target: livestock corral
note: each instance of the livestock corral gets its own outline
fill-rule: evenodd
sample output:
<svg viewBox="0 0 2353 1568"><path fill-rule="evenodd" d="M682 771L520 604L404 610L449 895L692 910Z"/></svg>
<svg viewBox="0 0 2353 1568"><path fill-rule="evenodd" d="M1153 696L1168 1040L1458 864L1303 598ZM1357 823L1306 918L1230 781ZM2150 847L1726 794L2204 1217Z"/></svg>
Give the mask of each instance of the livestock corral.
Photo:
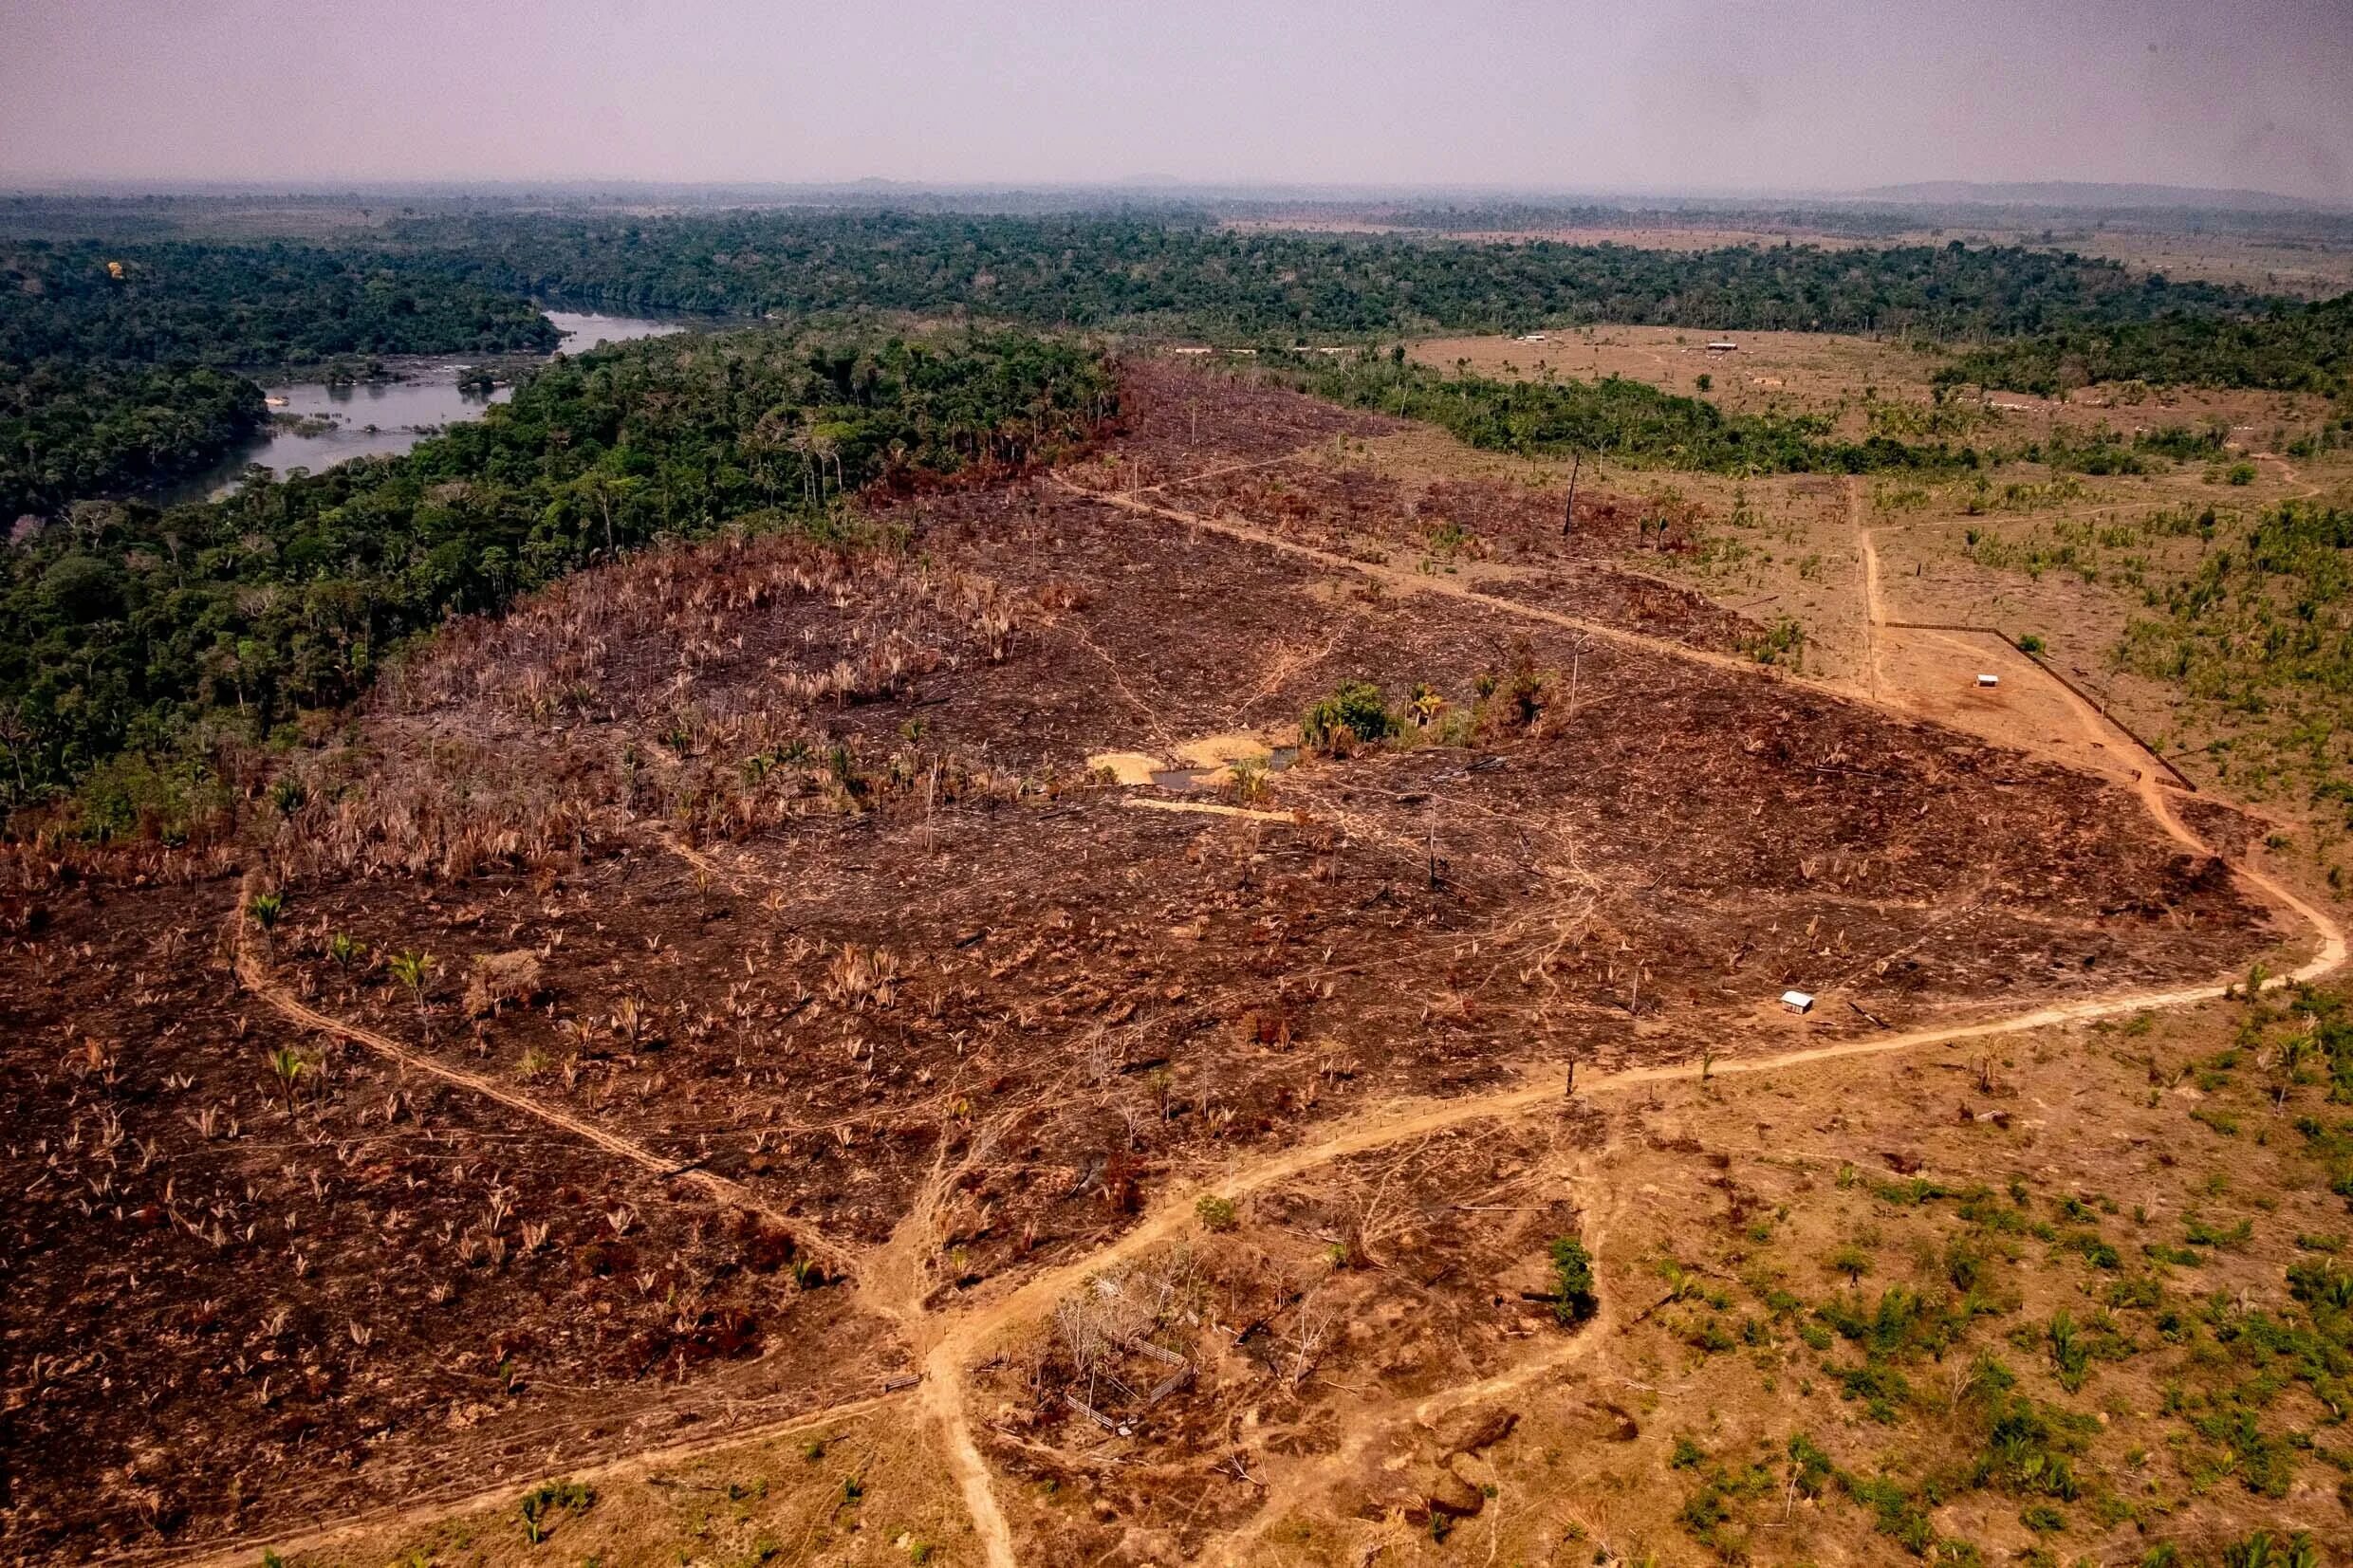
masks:
<svg viewBox="0 0 2353 1568"><path fill-rule="evenodd" d="M1697 1082L2036 1020L2094 1019L2309 956L2306 924L2127 784L1991 745L1759 662L1763 626L1634 567L1636 509L1596 486L1563 537L1564 496L1495 476L1407 483L1345 459L1395 427L1239 377L1130 364L1121 423L1060 468L874 502L857 543L735 537L603 565L420 648L347 724L277 762L237 842L109 863L20 847L5 909L8 1481L1 1549L22 1561L173 1554L308 1538L317 1560L503 1561L546 1538L652 1561L581 1476L713 1445L789 1444L790 1526L705 1521L704 1560L1339 1560L1399 1521L1428 1543L1493 1496L1491 1394L1640 1319L1593 1173L1609 1155L1609 1086ZM843 1474L779 1432L862 1430L878 1399L921 1413ZM1574 1405L1603 1442L1640 1428L1624 1391ZM1633 1148L1702 1159L1680 1124ZM1362 1416L1375 1403L1419 1412L1408 1438Z"/></svg>

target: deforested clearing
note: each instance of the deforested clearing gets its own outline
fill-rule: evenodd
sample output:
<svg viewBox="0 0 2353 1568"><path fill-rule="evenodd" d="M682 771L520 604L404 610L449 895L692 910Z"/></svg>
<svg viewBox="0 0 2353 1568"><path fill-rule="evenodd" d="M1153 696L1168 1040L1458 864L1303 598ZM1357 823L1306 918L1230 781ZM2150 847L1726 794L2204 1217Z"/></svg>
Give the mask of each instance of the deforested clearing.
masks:
<svg viewBox="0 0 2353 1568"><path fill-rule="evenodd" d="M1318 1561L1576 1536L1586 1558L1745 1533L1787 1502L1872 1552L1917 1536L2074 1502L2010 1448L1935 1522L1869 1450L1878 1411L1935 1395L1932 1421L2010 1427L2088 1477L2105 1448L2035 1402L2139 1331L2001 1273L2137 1204L2155 1245L2232 1272L2227 1182L2185 1217L2104 1160L2179 1136L2168 1093L2229 1098L2130 1022L2247 976L2327 963L2334 929L2223 859L2146 787L1983 740L1793 671L1767 623L1644 567L1680 547L1659 505L1604 483L1566 503L1554 475L1405 476L1376 459L1401 427L1242 375L1138 358L1121 368L1120 415L1053 465L873 492L857 533L732 532L598 565L422 644L337 727L287 754L267 832L126 869L11 845L6 1047L9 1552L28 1561L287 1542L288 1560L534 1561L537 1545L650 1561L674 1487L707 1487L729 1553L979 1559ZM1678 1475L1677 1499L1612 1522L1605 1471L1620 1451ZM1721 1387L1714 1427L1661 1430L1662 1379ZM1801 1448L1735 1374L1742 1358L1818 1421ZM2096 1125L2077 1098L2121 1073L2134 1121ZM2046 1215L2085 1160L2084 1217ZM1969 1161L2021 1172L2007 1190L1952 1174Z"/></svg>

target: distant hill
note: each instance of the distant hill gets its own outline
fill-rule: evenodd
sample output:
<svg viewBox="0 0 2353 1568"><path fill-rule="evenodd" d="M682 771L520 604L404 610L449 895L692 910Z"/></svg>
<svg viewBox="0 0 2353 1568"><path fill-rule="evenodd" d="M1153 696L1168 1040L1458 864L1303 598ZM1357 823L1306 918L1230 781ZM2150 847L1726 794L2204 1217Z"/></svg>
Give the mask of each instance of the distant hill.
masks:
<svg viewBox="0 0 2353 1568"><path fill-rule="evenodd" d="M2064 209L2192 209L2219 212L2317 212L2327 210L2320 203L2268 192L2238 189L2214 189L2156 184L2053 181L2047 182L1989 183L1947 180L1881 186L1855 193L1857 199L1927 205L2027 206Z"/></svg>

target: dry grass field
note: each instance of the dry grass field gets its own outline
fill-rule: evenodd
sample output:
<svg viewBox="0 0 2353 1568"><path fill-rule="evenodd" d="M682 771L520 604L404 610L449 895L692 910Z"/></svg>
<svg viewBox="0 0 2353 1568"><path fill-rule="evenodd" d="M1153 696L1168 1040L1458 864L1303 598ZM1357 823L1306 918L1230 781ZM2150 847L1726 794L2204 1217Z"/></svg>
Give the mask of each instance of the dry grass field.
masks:
<svg viewBox="0 0 2353 1568"><path fill-rule="evenodd" d="M1737 412L1824 415L1844 435L1914 429L1934 415L1952 440L2013 454L2061 436L2080 441L2104 431L2124 443L2151 432L2221 433L2226 446L2214 458L2146 461L2143 471L2094 475L2019 457L1976 473L1944 477L1720 476L1586 466L1591 481L1652 515L1697 507L1699 548L1647 551L1646 571L1697 587L1721 605L1762 619L1790 615L1806 627L1807 670L1834 682L1874 692L1862 540L1867 533L1878 556L1882 620L1991 627L2041 643L2049 661L2196 782L2299 819L2308 807L2274 779L2288 717L2193 701L2177 685L2120 665L2115 653L2132 622L2150 616L2150 595L2195 573L2222 539L2283 502L2341 500L2353 492L2353 456L2341 450L2289 456L2297 438L2330 416L2325 400L2301 395L2095 386L2059 401L1998 392L1937 411L1927 381L1936 361L1887 342L1801 334L1739 334L1734 354L1708 355L1703 334L1621 327L1549 336L1544 344L1501 338L1424 341L1414 351L1425 364L1491 376L1624 375ZM2043 682L1981 695L1969 680L1979 668L1997 674L2018 656L1995 637L1918 634L1898 626L1881 630L1877 694L1891 697L1891 678L1931 716L2005 740L2059 740L2062 729L2024 713L2015 727L2004 716L2018 705L2054 702ZM1453 472L1467 461L1538 494L1565 487L1566 464L1467 457L1447 441L1412 432L1366 447L1374 464ZM2096 765L2100 759L2077 746L2069 761Z"/></svg>

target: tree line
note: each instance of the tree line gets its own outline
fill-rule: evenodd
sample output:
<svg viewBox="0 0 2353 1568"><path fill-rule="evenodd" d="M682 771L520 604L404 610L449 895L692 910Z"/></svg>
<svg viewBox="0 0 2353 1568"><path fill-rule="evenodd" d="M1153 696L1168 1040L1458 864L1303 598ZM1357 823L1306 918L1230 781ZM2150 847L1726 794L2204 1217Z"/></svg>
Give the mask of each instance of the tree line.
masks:
<svg viewBox="0 0 2353 1568"><path fill-rule="evenodd" d="M1859 441L1835 438L1828 419L1817 415L1731 414L1703 399L1668 393L1648 384L1613 376L1591 381L1560 378L1503 379L1466 374L1450 376L1409 360L1400 345L1385 355L1367 350L1347 356L1275 354L1259 357L1271 373L1331 401L1436 424L1473 447L1528 456L1593 455L1634 466L1728 473L1852 472L1976 468L1985 457L1975 448L1943 442L1908 442L1879 434Z"/></svg>
<svg viewBox="0 0 2353 1568"><path fill-rule="evenodd" d="M1040 324L1179 333L1252 343L1619 323L1731 331L1807 330L1900 337L1959 350L1939 380L2048 394L2089 381L2121 379L2337 392L2353 365L2353 294L2309 305L2208 282L2176 282L2108 260L2047 249L1948 244L1833 249L1793 244L1678 250L1545 241L1476 242L1439 237L1231 231L1184 213L994 215L866 211L822 212L726 212L653 219L513 212L425 218L396 227L396 244L481 285L604 308L801 314L856 310L951 313ZM1404 219L1442 227L1437 213L1411 212Z"/></svg>
<svg viewBox="0 0 2353 1568"><path fill-rule="evenodd" d="M2032 337L1982 346L1938 368L1936 378L1941 384L1974 384L2054 396L2095 382L2132 380L2341 395L2353 385L2353 293L2307 305L2282 304L2248 318L2219 318L2170 313L2153 320L2068 324Z"/></svg>
<svg viewBox="0 0 2353 1568"><path fill-rule="evenodd" d="M845 495L868 485L989 465L1016 466L1082 435L1115 408L1111 373L1097 356L1074 344L1019 333L974 333L929 342L764 329L614 349L548 366L488 414L396 457L363 459L285 480L256 479L227 499L160 509L141 504L89 503L5 559L0 612L0 789L18 804L76 782L127 751L89 796L88 824L101 831L127 831L163 766L200 767L203 747L221 738L267 740L305 710L333 709L360 692L398 644L453 616L485 612L578 567L657 539L699 537L724 526L824 526Z"/></svg>
<svg viewBox="0 0 2353 1568"><path fill-rule="evenodd" d="M732 212L648 218L510 212L417 219L393 227L393 243L487 287L614 309L806 314L843 310L954 311L1034 324L1161 329L1243 340L1523 329L1596 322L1732 330L1796 329L1980 340L2177 314L2222 318L2262 309L2260 297L2223 285L2172 282L2101 259L2025 248L1739 246L1692 251L1549 242L1473 243L1393 235L1233 231L1178 215L978 215L944 213Z"/></svg>
<svg viewBox="0 0 2353 1568"><path fill-rule="evenodd" d="M2050 391L2078 377L2218 380L2226 384L2305 387L2342 383L2351 302L2296 307L2220 285L2177 283L2076 254L2016 248L1742 246L1690 251L1547 242L1470 243L1422 236L1235 231L1180 213L979 215L934 212L703 212L660 218L505 211L404 218L361 242L230 244L195 240L0 240L0 518L58 514L71 499L139 487L205 466L260 427L267 410L241 367L317 365L353 355L549 349L557 335L531 301L743 317L916 314L1045 327L1077 326L1272 343L1619 323L1724 330L1796 329L1872 333L1976 346L1945 369L1946 380ZM1780 452L1797 435L1738 428Z"/></svg>

